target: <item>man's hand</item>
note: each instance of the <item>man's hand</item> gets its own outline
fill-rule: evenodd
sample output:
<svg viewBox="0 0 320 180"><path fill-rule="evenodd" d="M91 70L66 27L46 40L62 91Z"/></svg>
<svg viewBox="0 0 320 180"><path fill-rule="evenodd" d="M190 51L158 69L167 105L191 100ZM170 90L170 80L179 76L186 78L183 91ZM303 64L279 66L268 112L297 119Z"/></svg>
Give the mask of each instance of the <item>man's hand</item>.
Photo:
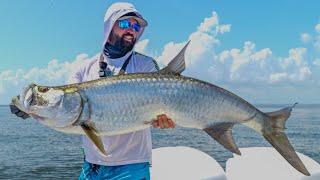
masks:
<svg viewBox="0 0 320 180"><path fill-rule="evenodd" d="M152 124L154 128L159 128L163 129L168 128L173 128L175 127L175 123L169 118L164 114L160 114L162 115L158 115L157 117L158 118L154 120L153 119Z"/></svg>
<svg viewBox="0 0 320 180"><path fill-rule="evenodd" d="M14 105L12 104L8 105L10 106L11 113L17 115L15 116L19 117L23 119L26 119L30 117L29 114L28 114L23 111L22 111Z"/></svg>

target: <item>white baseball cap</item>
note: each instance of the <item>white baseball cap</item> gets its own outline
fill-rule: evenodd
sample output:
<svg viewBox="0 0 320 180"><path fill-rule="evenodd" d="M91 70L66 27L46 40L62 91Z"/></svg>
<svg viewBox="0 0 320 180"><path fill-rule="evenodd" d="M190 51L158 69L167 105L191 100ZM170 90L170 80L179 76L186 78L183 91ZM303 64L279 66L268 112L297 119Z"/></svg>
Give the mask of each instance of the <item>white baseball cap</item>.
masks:
<svg viewBox="0 0 320 180"><path fill-rule="evenodd" d="M130 18L134 18L140 25L140 26L144 27L148 25L147 21L144 19L143 18L139 13L135 12L132 12L128 13L120 17L118 20L128 19Z"/></svg>

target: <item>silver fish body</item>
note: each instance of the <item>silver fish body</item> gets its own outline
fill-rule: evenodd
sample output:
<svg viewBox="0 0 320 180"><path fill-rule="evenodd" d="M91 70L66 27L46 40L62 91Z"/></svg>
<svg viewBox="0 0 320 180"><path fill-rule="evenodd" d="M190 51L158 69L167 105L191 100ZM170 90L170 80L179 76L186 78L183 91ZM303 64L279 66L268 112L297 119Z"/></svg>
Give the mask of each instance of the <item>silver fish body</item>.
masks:
<svg viewBox="0 0 320 180"><path fill-rule="evenodd" d="M85 99L88 107L83 113L80 119L84 122L88 116L94 124L99 133L105 135L112 135L126 133L146 128L150 126L150 121L160 114L165 114L172 118L176 124L185 127L203 129L222 122L242 123L248 121L261 122L253 118L263 117L263 114L253 106L248 103L237 96L223 89L206 82L191 78L178 75L165 75L157 73L151 74L132 74L116 77L112 77L97 81L88 82L77 87L78 91Z"/></svg>
<svg viewBox="0 0 320 180"><path fill-rule="evenodd" d="M176 124L184 127L202 129L210 136L233 153L241 154L232 137L232 127L236 124L243 124L259 133L296 169L306 175L310 174L296 153L284 132L286 120L290 117L293 106L284 108L277 111L265 113L260 111L252 105L236 95L224 89L204 81L179 75L185 69L184 54L188 43L176 57L163 69L158 72L152 73L131 74L119 75L81 83L62 86L40 86L33 84L29 86L18 96L13 98L12 103L20 109L47 126L53 129L67 133L84 134L90 138L102 154L108 155L100 138L101 135L114 135L127 133L150 127L153 120L158 114L167 114Z"/></svg>

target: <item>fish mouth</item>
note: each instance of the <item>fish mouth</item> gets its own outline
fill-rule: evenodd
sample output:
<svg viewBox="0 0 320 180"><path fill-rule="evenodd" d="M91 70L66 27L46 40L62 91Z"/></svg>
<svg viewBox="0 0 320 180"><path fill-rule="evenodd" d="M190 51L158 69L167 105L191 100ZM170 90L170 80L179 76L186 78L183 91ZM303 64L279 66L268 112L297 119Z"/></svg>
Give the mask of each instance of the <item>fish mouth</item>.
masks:
<svg viewBox="0 0 320 180"><path fill-rule="evenodd" d="M13 100L10 102L18 108L21 109L23 109L21 106L20 99L20 95L17 96L11 99Z"/></svg>
<svg viewBox="0 0 320 180"><path fill-rule="evenodd" d="M21 94L17 96L12 99L12 103L16 106L21 110L25 112L28 112L29 107L33 105L34 105L35 102L33 96L33 89L36 85L35 84L31 84L25 88L24 89L21 93Z"/></svg>

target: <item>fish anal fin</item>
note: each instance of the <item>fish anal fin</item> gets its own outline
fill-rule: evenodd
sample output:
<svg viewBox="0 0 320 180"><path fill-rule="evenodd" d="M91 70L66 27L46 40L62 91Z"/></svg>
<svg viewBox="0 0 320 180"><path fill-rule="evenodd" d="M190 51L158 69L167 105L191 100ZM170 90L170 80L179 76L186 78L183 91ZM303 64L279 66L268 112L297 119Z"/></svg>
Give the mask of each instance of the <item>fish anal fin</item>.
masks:
<svg viewBox="0 0 320 180"><path fill-rule="evenodd" d="M233 137L232 136L232 128L234 125L234 123L222 123L215 125L204 129L205 132L218 142L224 147L230 151L236 154L241 155L241 153L234 141Z"/></svg>
<svg viewBox="0 0 320 180"><path fill-rule="evenodd" d="M296 153L294 149L290 143L287 137L284 133L284 132L277 131L276 133L275 131L271 133L264 133L263 135L266 140L286 159L295 169L307 176L310 176L310 174L301 160Z"/></svg>
<svg viewBox="0 0 320 180"><path fill-rule="evenodd" d="M185 69L185 52L190 42L189 40L187 43L177 55L169 62L167 66L159 71L159 73L164 74L181 74Z"/></svg>
<svg viewBox="0 0 320 180"><path fill-rule="evenodd" d="M100 137L94 127L89 123L82 123L81 126L83 130L87 136L95 145L99 150L100 152L106 156L107 156L107 154L104 148L103 143Z"/></svg>

